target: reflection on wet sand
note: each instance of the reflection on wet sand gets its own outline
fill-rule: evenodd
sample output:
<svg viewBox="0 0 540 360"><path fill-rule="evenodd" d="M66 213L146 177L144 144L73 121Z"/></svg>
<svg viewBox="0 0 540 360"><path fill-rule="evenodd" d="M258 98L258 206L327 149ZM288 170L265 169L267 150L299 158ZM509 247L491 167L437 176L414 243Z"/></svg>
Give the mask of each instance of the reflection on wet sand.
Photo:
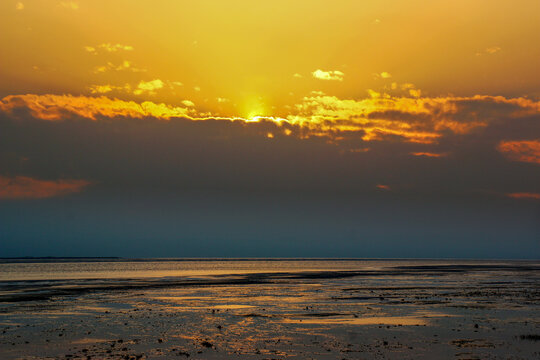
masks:
<svg viewBox="0 0 540 360"><path fill-rule="evenodd" d="M215 309L224 310L235 309L239 309L252 308L256 306L250 305L232 304L224 304L222 305L217 305L212 308Z"/></svg>
<svg viewBox="0 0 540 360"><path fill-rule="evenodd" d="M283 322L288 323L318 324L330 324L335 325L339 324L348 325L385 325L408 326L424 326L428 324L427 320L423 318L411 317L369 317L361 318L339 317L327 317L329 318L320 317L318 318L288 318L283 320Z"/></svg>
<svg viewBox="0 0 540 360"><path fill-rule="evenodd" d="M3 289L8 301L0 302L0 352L2 359L36 358L149 359L189 358L194 359L373 359L467 359L506 358L521 359L538 358L537 342L540 332L540 269L529 264L497 267L429 267L417 265L413 268L387 268L351 271L286 273L270 272L266 273L192 279L140 279L91 283L85 282L65 284L57 283L40 288L39 284L13 284ZM14 301L17 292L48 293L46 300ZM73 292L79 285L85 291Z"/></svg>

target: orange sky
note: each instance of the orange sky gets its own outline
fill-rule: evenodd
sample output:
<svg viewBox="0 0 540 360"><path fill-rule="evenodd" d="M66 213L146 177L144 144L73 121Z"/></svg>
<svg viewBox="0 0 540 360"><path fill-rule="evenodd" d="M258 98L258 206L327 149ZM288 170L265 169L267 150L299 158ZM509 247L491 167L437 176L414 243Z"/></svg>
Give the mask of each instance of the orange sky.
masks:
<svg viewBox="0 0 540 360"><path fill-rule="evenodd" d="M540 0L461 0L266 0L1 0L0 5L0 230L0 253L19 256L51 254L96 255L125 254L133 256L289 256L438 257L530 257L539 252L540 157Z"/></svg>
<svg viewBox="0 0 540 360"><path fill-rule="evenodd" d="M445 136L474 134L496 125L498 117L504 116L509 126L512 119L539 115L540 108L540 2L529 0L511 4L505 1L332 1L313 0L260 2L203 0L195 2L159 0L149 5L144 1L115 1L11 0L0 3L0 46L2 53L0 72L0 110L10 113L24 106L33 116L46 120L60 120L69 113L95 120L99 117L146 117L259 121L263 118L277 123L284 135L297 134L301 137L328 136L333 142L355 137L367 142L393 139L418 144L439 144ZM539 162L537 151L540 136L529 133L528 140L501 134L496 149L513 161ZM439 158L448 155L448 151L421 148L408 152L412 156ZM291 126L303 129L298 133Z"/></svg>
<svg viewBox="0 0 540 360"><path fill-rule="evenodd" d="M146 1L121 0L117 1L6 0L0 3L0 48L2 53L0 71L0 96L29 93L39 94L103 95L124 100L149 101L184 107L215 116L236 116L250 118L256 115L288 117L306 97L322 93L340 100L369 98L375 93L400 97L498 95L538 99L540 95L540 2L532 0L514 2L500 1L326 1L314 0L258 2L234 1L154 1L150 7Z"/></svg>

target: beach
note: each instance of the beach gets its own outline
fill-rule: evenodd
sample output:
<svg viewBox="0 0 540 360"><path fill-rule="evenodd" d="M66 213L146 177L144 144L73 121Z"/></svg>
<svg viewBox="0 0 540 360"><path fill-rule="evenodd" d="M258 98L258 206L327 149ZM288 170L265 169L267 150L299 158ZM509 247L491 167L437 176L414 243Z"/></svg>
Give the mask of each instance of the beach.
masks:
<svg viewBox="0 0 540 360"><path fill-rule="evenodd" d="M242 260L209 259L205 260L79 260L74 261L37 260L3 261L0 266L0 359L161 359L178 358L201 359L495 359L540 359L540 263L531 261L371 260L246 259Z"/></svg>

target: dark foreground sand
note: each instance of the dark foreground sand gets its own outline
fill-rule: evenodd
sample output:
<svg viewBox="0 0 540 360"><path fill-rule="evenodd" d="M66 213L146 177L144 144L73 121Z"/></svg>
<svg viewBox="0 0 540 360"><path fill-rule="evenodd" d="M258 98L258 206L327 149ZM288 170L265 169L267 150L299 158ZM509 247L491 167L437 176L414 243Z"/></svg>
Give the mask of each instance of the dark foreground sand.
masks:
<svg viewBox="0 0 540 360"><path fill-rule="evenodd" d="M206 277L188 281L142 281L63 283L51 285L11 284L13 291L4 291L0 301L0 359L163 359L178 358L201 359L484 359L540 359L540 268L533 266L453 266L409 267L373 272L326 272L303 274L270 274Z"/></svg>

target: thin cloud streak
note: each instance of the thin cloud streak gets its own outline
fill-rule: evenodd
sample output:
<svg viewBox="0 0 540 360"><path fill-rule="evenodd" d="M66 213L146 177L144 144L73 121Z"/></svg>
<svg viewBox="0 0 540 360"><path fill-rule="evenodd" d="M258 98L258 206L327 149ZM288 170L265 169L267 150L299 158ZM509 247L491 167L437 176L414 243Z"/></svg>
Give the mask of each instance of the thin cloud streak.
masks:
<svg viewBox="0 0 540 360"><path fill-rule="evenodd" d="M441 153L423 152L411 152L410 154L414 156L421 157L426 157L437 158L444 157L448 155L447 153Z"/></svg>
<svg viewBox="0 0 540 360"><path fill-rule="evenodd" d="M540 200L540 193L531 193L524 192L520 193L511 193L507 194L507 196L512 198L519 199L529 199Z"/></svg>
<svg viewBox="0 0 540 360"><path fill-rule="evenodd" d="M86 187L92 183L85 180L42 180L24 176L8 177L0 176L0 200L27 199L40 199L66 195L74 193L80 192Z"/></svg>

